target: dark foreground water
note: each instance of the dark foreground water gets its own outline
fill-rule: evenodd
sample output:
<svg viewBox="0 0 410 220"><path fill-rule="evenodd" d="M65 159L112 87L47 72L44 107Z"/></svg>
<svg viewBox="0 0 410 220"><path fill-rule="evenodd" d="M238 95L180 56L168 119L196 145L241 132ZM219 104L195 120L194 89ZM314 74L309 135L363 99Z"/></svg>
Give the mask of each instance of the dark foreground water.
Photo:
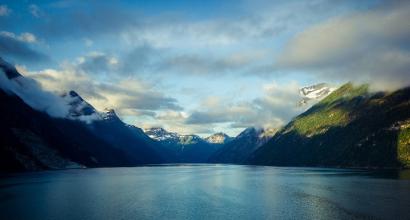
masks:
<svg viewBox="0 0 410 220"><path fill-rule="evenodd" d="M130 168L110 168L56 171L13 175L0 178L0 219L171 219L285 219L410 219L410 184L408 172L383 173L334 169L286 168L228 165L171 165Z"/></svg>

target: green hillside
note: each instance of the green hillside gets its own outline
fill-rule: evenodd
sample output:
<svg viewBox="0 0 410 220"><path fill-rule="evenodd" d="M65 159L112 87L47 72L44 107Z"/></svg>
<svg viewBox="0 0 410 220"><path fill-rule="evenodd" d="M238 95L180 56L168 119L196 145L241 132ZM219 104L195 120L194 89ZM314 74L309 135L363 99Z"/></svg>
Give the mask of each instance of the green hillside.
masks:
<svg viewBox="0 0 410 220"><path fill-rule="evenodd" d="M266 144L257 150L249 159L249 163L256 164L288 166L329 166L352 167L410 167L410 87L390 93L369 93L367 85L355 86L349 83L344 85L308 110L294 119L280 131Z"/></svg>

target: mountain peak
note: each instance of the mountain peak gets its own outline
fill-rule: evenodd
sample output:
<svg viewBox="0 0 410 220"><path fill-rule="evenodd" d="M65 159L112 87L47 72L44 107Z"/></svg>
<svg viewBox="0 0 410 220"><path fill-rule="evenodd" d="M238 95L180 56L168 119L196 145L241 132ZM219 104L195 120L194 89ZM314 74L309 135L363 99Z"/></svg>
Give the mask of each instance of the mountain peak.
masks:
<svg viewBox="0 0 410 220"><path fill-rule="evenodd" d="M309 101L314 100L319 100L327 96L332 93L336 89L325 83L320 83L314 85L303 87L299 90L299 94L302 96L302 100L299 101L299 105L301 106L306 105Z"/></svg>
<svg viewBox="0 0 410 220"><path fill-rule="evenodd" d="M169 132L163 128L161 127L154 127L150 128L144 129L144 132L151 138L158 141L172 140L173 141L179 140L179 136L177 133Z"/></svg>
<svg viewBox="0 0 410 220"><path fill-rule="evenodd" d="M104 120L110 120L119 118L114 109L105 108L103 113L101 113L102 116Z"/></svg>
<svg viewBox="0 0 410 220"><path fill-rule="evenodd" d="M204 139L209 143L216 144L224 144L232 140L233 138L222 132L218 132Z"/></svg>

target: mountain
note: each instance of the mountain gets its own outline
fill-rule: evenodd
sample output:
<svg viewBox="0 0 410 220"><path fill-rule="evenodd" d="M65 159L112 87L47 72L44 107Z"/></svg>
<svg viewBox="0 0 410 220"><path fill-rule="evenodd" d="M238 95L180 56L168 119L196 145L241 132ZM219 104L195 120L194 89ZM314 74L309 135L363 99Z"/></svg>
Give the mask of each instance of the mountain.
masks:
<svg viewBox="0 0 410 220"><path fill-rule="evenodd" d="M61 97L41 90L41 87L37 86L34 81L24 77L11 65L0 59L0 101L2 105L0 109L0 135L0 171L12 171L54 169L111 166L130 166L163 161L150 144L155 143L142 132L137 135L137 128L126 125L112 112L108 113L99 113L76 93L71 91Z"/></svg>
<svg viewBox="0 0 410 220"><path fill-rule="evenodd" d="M207 162L208 158L212 154L222 146L221 144L211 144L204 140L200 137L196 135L181 135L173 132L169 132L162 128L150 128L145 130L145 133L151 138L159 143L157 146L157 151L160 152L163 157L169 163L202 163Z"/></svg>
<svg viewBox="0 0 410 220"><path fill-rule="evenodd" d="M136 131L140 129L134 126L130 126L121 121L121 120L117 115L114 110L109 110L106 112L100 114L101 120L94 120L87 125L94 134L100 138L113 146L117 149L119 149L124 152L136 162L139 164L144 164L161 163L162 159L159 153L156 149L155 143L147 137L144 133Z"/></svg>
<svg viewBox="0 0 410 220"><path fill-rule="evenodd" d="M231 141L225 144L222 148L217 151L210 157L208 161L215 163L227 163L240 164L244 163L249 156L257 149L264 144L274 135L277 130L272 128L268 129L258 128L251 127L246 129Z"/></svg>
<svg viewBox="0 0 410 220"><path fill-rule="evenodd" d="M410 88L401 89L394 92L384 92L370 93L367 85L356 86L350 83L344 85L305 112L295 118L282 129L267 143L254 152L247 162L253 164L283 166L327 166L350 167L409 167L410 163Z"/></svg>
<svg viewBox="0 0 410 220"><path fill-rule="evenodd" d="M154 145L157 144L144 134L140 128L128 125L121 121L113 109L108 109L104 112L99 112L91 105L82 98L79 94L74 91L71 91L61 96L66 99L70 105L69 118L78 119L86 122L88 127L95 135L119 149L120 149L135 161L141 164L152 163L160 163L162 160L157 151L156 153Z"/></svg>
<svg viewBox="0 0 410 220"><path fill-rule="evenodd" d="M33 109L25 103L17 96L8 94L0 89L0 101L3 105L0 109L0 131L1 135L0 144L0 170L9 171L56 169L83 167L116 166L128 166L134 164L131 159L123 152L114 148L94 135L85 125L83 122L66 119L52 118L47 114Z"/></svg>
<svg viewBox="0 0 410 220"><path fill-rule="evenodd" d="M310 86L304 87L299 90L299 94L302 96L302 100L299 101L299 105L306 105L309 101L314 100L319 100L325 97L331 93L336 89L334 88L329 86L328 84L324 83L320 83Z"/></svg>
<svg viewBox="0 0 410 220"><path fill-rule="evenodd" d="M92 105L87 102L76 92L71 90L67 93L64 93L60 96L64 99L65 99L69 106L69 112L67 118L82 120L90 123L91 121L96 120L102 120L101 113L98 112Z"/></svg>
<svg viewBox="0 0 410 220"><path fill-rule="evenodd" d="M206 138L205 137L205 141L211 144L225 144L233 140L233 138L224 133L220 132L218 132Z"/></svg>
<svg viewBox="0 0 410 220"><path fill-rule="evenodd" d="M172 132L169 132L162 128L158 127L155 127L147 129L146 128L145 132L149 137L157 141L164 143L175 144L179 142L180 135L176 133Z"/></svg>

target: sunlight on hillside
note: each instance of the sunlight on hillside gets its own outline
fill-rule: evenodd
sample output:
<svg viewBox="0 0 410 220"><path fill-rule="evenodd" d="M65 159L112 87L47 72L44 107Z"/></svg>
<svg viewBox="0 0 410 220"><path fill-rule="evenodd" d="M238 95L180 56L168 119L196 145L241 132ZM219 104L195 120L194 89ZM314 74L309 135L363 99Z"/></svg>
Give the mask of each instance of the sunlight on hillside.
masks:
<svg viewBox="0 0 410 220"><path fill-rule="evenodd" d="M327 110L318 112L299 118L294 123L294 128L299 132L297 133L310 137L322 133L326 132L329 128L337 126L343 126L347 125L350 121L349 114L348 112L341 109L331 109Z"/></svg>
<svg viewBox="0 0 410 220"><path fill-rule="evenodd" d="M365 84L357 86L356 86L352 83L347 83L332 93L320 102L319 104L324 105L328 105L333 103L333 102L342 100L345 101L350 100L358 96L367 94L368 93L369 85Z"/></svg>
<svg viewBox="0 0 410 220"><path fill-rule="evenodd" d="M407 121L407 123L401 126L400 133L399 131L398 137L398 141L397 151L398 159L400 162L402 164L407 167L409 167L410 165L410 121Z"/></svg>

